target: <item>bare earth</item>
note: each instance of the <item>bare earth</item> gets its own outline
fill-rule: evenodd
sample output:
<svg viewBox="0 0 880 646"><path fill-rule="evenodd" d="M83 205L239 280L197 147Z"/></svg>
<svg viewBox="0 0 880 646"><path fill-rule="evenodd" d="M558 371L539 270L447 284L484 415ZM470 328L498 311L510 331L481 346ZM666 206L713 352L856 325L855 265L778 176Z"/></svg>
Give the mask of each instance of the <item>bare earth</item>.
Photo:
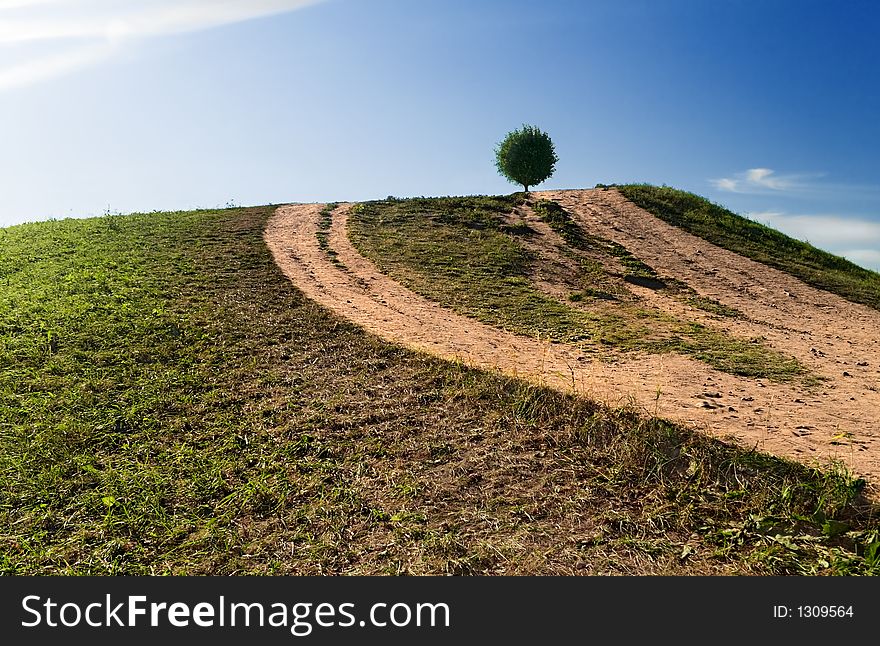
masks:
<svg viewBox="0 0 880 646"><path fill-rule="evenodd" d="M333 263L316 239L321 204L280 206L268 224L264 237L280 269L310 298L384 339L449 359L519 377L612 405L629 404L720 438L820 467L836 460L869 482L869 496L880 493L880 445L875 444L880 428L880 348L875 335L880 326L880 312L808 286L790 276L717 247L660 220L632 204L614 190L543 191L532 195L558 201L587 231L619 243L659 273L685 281L700 294L744 312L746 320L713 318L710 323L744 337L763 336L770 347L794 356L816 374L828 378L816 389L739 377L714 370L701 362L677 355L626 354L623 362L604 363L569 345L547 343L506 332L459 315L411 291L384 275L352 246L345 232L350 205L342 205L335 211L329 241L343 267ZM706 319L705 313L646 289L639 292L652 306L695 319Z"/></svg>

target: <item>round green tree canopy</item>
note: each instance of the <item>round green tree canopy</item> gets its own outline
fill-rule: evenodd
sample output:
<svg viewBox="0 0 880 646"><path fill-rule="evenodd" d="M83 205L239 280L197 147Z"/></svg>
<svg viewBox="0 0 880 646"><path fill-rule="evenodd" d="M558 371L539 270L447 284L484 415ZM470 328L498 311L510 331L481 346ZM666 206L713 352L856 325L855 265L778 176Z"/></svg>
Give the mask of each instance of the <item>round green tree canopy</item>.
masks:
<svg viewBox="0 0 880 646"><path fill-rule="evenodd" d="M558 157L556 156L554 146L548 134L534 126L523 125L521 129L510 132L496 148L496 166L500 174L512 182L522 185L527 193L529 188L546 180L553 174Z"/></svg>

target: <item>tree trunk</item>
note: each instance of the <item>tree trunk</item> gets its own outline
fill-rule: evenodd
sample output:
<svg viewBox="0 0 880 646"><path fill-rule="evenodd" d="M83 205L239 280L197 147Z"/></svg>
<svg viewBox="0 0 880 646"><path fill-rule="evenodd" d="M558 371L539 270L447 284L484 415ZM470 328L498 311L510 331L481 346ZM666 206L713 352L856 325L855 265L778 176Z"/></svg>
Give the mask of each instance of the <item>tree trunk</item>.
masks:
<svg viewBox="0 0 880 646"><path fill-rule="evenodd" d="M528 185L525 185L524 183L524 192L528 193L529 189Z"/></svg>

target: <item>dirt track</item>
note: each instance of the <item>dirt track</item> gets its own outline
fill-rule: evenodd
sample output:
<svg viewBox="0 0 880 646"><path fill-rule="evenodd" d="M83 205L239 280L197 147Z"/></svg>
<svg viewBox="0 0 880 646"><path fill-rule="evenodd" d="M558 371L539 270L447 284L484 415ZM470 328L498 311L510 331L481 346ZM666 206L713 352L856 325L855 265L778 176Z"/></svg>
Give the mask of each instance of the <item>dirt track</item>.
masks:
<svg viewBox="0 0 880 646"><path fill-rule="evenodd" d="M384 275L354 249L345 234L349 204L335 210L329 242L344 267L334 264L317 243L320 205L280 206L266 228L265 239L281 269L307 296L383 338L422 351L517 376L613 405L630 402L645 410L720 437L731 437L745 445L813 464L837 460L870 481L873 495L880 480L880 445L875 445L880 422L880 347L871 332L880 329L880 313L810 287L785 274L720 249L663 222L625 200L617 191L586 191L553 191L534 194L558 201L589 231L618 242L660 273L683 280L700 293L743 311L748 320L723 319L712 322L742 336L764 336L770 346L792 355L827 380L815 393L797 387L732 376L680 355L627 355L628 361L606 365L574 348L514 335L458 315L414 293ZM677 311L687 307L676 301L646 294L658 308Z"/></svg>

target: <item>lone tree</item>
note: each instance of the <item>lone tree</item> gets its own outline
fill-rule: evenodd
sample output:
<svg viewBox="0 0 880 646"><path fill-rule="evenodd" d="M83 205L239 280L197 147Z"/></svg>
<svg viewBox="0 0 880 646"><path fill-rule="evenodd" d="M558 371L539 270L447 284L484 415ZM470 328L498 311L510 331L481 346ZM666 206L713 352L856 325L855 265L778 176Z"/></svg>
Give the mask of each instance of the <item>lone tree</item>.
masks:
<svg viewBox="0 0 880 646"><path fill-rule="evenodd" d="M555 164L558 160L553 144L548 134L533 126L523 125L521 129L510 132L496 148L496 166L500 174L512 182L523 185L525 192L529 192L529 187L541 183L552 175L555 169Z"/></svg>

